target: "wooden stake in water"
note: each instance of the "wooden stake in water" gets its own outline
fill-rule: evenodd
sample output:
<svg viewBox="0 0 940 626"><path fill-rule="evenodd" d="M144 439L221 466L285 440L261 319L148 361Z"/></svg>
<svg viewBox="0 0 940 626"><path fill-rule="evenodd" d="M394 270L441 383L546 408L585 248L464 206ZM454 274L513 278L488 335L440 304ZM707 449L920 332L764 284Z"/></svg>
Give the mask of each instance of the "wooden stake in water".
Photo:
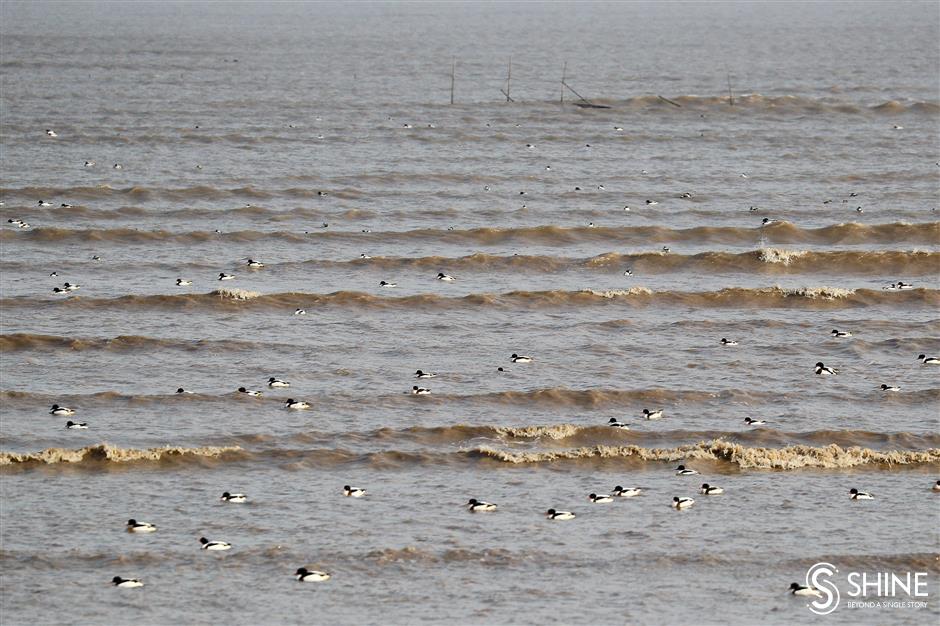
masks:
<svg viewBox="0 0 940 626"><path fill-rule="evenodd" d="M451 90L450 97L450 104L453 105L454 103L455 78L455 67L456 63L455 56L452 60Z"/></svg>
<svg viewBox="0 0 940 626"><path fill-rule="evenodd" d="M510 96L511 88L511 72L512 66L511 55L509 60L506 90L505 94L507 99L507 102L511 102L512 100Z"/></svg>
<svg viewBox="0 0 940 626"><path fill-rule="evenodd" d="M727 75L727 81L729 97L729 104L730 106L734 106L734 102L732 89L730 77L730 72L728 72Z"/></svg>
<svg viewBox="0 0 940 626"><path fill-rule="evenodd" d="M566 84L565 85L566 77L567 61L565 61L563 67L563 73L561 81L561 90L560 101L563 105L564 101L564 97Z"/></svg>

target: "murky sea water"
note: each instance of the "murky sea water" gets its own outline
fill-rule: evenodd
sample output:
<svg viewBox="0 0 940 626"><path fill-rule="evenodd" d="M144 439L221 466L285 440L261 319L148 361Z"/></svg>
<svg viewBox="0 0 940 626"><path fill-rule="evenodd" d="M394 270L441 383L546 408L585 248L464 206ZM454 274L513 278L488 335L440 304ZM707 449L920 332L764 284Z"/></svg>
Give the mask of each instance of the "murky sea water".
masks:
<svg viewBox="0 0 940 626"><path fill-rule="evenodd" d="M940 357L940 77L940 10L935 3L790 5L774 4L179 5L3 3L0 31L0 350L1 619L5 623L600 623L813 623L819 619L787 588L817 562L834 563L843 604L825 619L833 623L934 623L938 616L940 477L940 367L919 362L918 354ZM928 572L926 608L850 608L846 574L850 572ZM642 495L597 505L587 498L618 486L643 487ZM328 582L300 584L291 577L299 566L331 572ZM578 107L573 90L559 103L564 63L567 84L602 109ZM200 551L199 536L232 542L229 552ZM154 534L125 533L128 517L157 524ZM468 513L469 497L498 503L495 513ZM142 578L143 589L114 589L115 576ZM570 522L545 519L549 507L576 512ZM248 493L246 505L220 502L222 491ZM365 498L343 498L344 484L368 489ZM74 417L49 415L52 403L75 408ZM676 512L672 497L695 497L695 506ZM852 487L875 494L870 502L849 499ZM310 410L287 410L287 398L309 401ZM698 493L704 482L725 488L717 497ZM502 95L512 56L511 104ZM267 388L269 376L290 381L289 389ZM643 409L663 409L662 420L643 420ZM814 375L819 360L838 375ZM448 104L455 57L455 105ZM679 463L701 474L677 477ZM66 281L81 289L56 294Z"/></svg>

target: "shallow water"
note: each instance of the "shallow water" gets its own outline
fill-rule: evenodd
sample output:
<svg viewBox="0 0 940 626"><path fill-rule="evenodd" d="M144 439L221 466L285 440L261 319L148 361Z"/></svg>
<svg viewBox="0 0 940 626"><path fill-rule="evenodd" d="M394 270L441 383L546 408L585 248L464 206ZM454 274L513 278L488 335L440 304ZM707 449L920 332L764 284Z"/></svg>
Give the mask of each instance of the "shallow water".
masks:
<svg viewBox="0 0 940 626"><path fill-rule="evenodd" d="M409 5L4 5L1 14L0 305L0 449L2 608L5 623L258 622L419 623L665 622L808 623L818 619L786 588L820 560L846 571L930 572L927 608L840 608L824 619L839 623L926 623L940 615L936 482L940 468L939 368L918 362L917 354L940 355L940 224L939 220L940 10L934 5ZM560 66L567 59L570 85L608 110L558 104ZM594 505L586 497L621 485L647 488L641 497ZM47 411L53 403L73 407L89 430L69 430ZM300 586L290 576L300 566L330 570L331 581ZM500 504L496 514L469 514L463 506L471 496ZM515 104L497 101L511 53ZM129 517L158 524L152 536L123 532ZM201 536L233 542L227 554L199 551ZM113 575L142 577L143 590L112 589ZM448 106L451 56L457 56L457 104ZM569 523L544 520L549 506L578 513ZM218 502L223 490L248 492L246 506ZM344 483L368 488L364 499L342 498ZM851 486L876 493L874 502L851 501ZM690 510L671 510L673 496L695 496ZM285 410L287 397L308 400L311 411ZM697 494L705 481L725 487L721 497ZM839 370L837 377L814 376L817 360ZM267 389L270 375L291 381L290 390ZM68 296L51 293L66 280L82 287ZM643 408L664 408L662 420L642 420ZM726 71L732 75L736 105L726 102ZM629 432L606 427L611 417L630 423ZM407 393L415 383L432 388L430 397ZM912 291L884 290L897 280L914 284ZM535 357L528 365L509 362L513 352ZM679 462L703 475L675 477ZM768 420L762 429L744 426L746 416ZM265 391L260 399L237 393L241 386ZM439 376L415 381L416 368Z"/></svg>

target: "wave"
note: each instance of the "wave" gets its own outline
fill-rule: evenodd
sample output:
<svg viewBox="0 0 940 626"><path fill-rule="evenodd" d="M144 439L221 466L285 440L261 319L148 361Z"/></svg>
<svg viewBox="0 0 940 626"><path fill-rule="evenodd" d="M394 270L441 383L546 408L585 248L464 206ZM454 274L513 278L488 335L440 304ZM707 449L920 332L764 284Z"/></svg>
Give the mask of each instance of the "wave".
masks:
<svg viewBox="0 0 940 626"><path fill-rule="evenodd" d="M79 352L92 350L131 351L173 349L191 351L199 351L207 349L222 349L236 351L276 347L271 344L259 344L254 342L229 339L216 341L210 340L175 340L133 335L124 335L111 338L77 338L62 336L22 333L0 334L0 352L43 350L66 350Z"/></svg>
<svg viewBox="0 0 940 626"><path fill-rule="evenodd" d="M902 102L893 100L871 105L832 98L814 98L792 95L767 96L760 94L735 94L735 107L739 106L746 109L784 114L828 113L859 114L867 113L893 115L908 113L918 113L933 115L940 113L940 103L931 101ZM645 95L622 99L595 99L594 102L616 108L639 109L655 109L665 112L677 112L682 110L662 99L659 95ZM677 95L668 98L685 108L716 113L730 113L734 110L728 106L727 95Z"/></svg>
<svg viewBox="0 0 940 626"><path fill-rule="evenodd" d="M871 225L852 223L844 223L815 228L803 228L788 222L780 222L769 226L752 228L709 226L675 229L658 226L620 227L565 227L550 225L513 228L481 228L457 230L423 229L404 231L361 232L320 229L313 231L237 231L222 233L195 231L142 230L130 228L108 229L70 229L51 227L38 227L28 231L0 230L0 241L15 241L21 238L40 243L79 243L96 242L122 244L160 243L198 244L210 241L299 243L331 240L392 243L415 243L425 241L443 241L478 245L519 244L563 245L584 242L608 242L626 245L648 245L652 243L714 243L728 245L749 245L761 238L774 243L795 244L836 244L905 243L932 245L940 244L940 222L912 223L901 222Z"/></svg>
<svg viewBox="0 0 940 626"><path fill-rule="evenodd" d="M613 290L584 290L516 291L497 294L489 293L449 296L426 294L396 297L378 296L363 292L343 291L324 294L293 292L267 294L235 289L222 289L203 294L153 295L130 295L113 298L94 298L78 295L59 300L21 296L4 298L0 303L1 308L59 306L93 310L114 308L161 309L227 308L236 307L281 308L349 307L360 309L440 310L479 307L525 308L529 309L621 304L631 306L679 306L699 308L779 308L834 309L879 306L940 306L940 290L921 288L898 292L823 286L796 288L772 287L759 288L726 288L715 291L686 292L680 291L655 291L642 287Z"/></svg>
<svg viewBox="0 0 940 626"><path fill-rule="evenodd" d="M104 443L78 449L58 448L50 448L33 453L0 452L0 466L34 466L64 464L118 464L144 462L177 463L217 458L239 452L241 448L237 446L227 446L187 447L169 446L145 449L123 448Z"/></svg>

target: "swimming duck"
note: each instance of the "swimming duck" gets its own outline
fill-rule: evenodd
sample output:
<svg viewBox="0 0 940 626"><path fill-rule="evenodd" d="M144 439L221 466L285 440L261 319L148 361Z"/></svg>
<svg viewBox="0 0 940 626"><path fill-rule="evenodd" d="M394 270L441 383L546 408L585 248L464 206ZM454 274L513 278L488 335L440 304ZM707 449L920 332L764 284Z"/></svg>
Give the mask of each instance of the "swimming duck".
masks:
<svg viewBox="0 0 940 626"><path fill-rule="evenodd" d="M609 423L608 421L608 426L616 428L624 429L625 430L629 430L629 425L625 423L619 421L615 418L610 418Z"/></svg>
<svg viewBox="0 0 940 626"><path fill-rule="evenodd" d="M311 571L301 566L295 573L296 579L301 582L323 582L328 580L332 577L330 573L315 570Z"/></svg>
<svg viewBox="0 0 940 626"><path fill-rule="evenodd" d="M154 524L147 522L139 522L132 518L127 521L126 527L128 532L137 533L150 533L154 532L158 529Z"/></svg>
<svg viewBox="0 0 940 626"><path fill-rule="evenodd" d="M442 273L437 274L437 279L443 281L452 282L456 280L455 277Z"/></svg>
<svg viewBox="0 0 940 626"><path fill-rule="evenodd" d="M46 129L45 132L47 135L48 136L53 137L57 137L58 136L56 132L54 130L50 129Z"/></svg>
<svg viewBox="0 0 940 626"><path fill-rule="evenodd" d="M263 392L254 390L249 390L244 387L237 388L240 393L243 393L253 397L261 397Z"/></svg>
<svg viewBox="0 0 940 626"><path fill-rule="evenodd" d="M931 491L940 492L940 480L938 480L933 486Z"/></svg>
<svg viewBox="0 0 940 626"><path fill-rule="evenodd" d="M608 503L613 502L613 498L609 495L605 494L598 494L590 493L589 496L589 500L594 503Z"/></svg>
<svg viewBox="0 0 940 626"><path fill-rule="evenodd" d="M873 500L874 496L867 492L863 492L859 491L855 488L852 488L849 493L850 493L850 499L857 500Z"/></svg>
<svg viewBox="0 0 940 626"><path fill-rule="evenodd" d="M343 495L347 497L353 497L357 498L362 497L366 495L366 490L360 488L352 487L349 485L345 485L343 488Z"/></svg>
<svg viewBox="0 0 940 626"><path fill-rule="evenodd" d="M234 275L223 273L219 273L218 278L219 281L223 281L232 280L236 277Z"/></svg>
<svg viewBox="0 0 940 626"><path fill-rule="evenodd" d="M650 206L657 205L659 204L658 201L652 200L646 200L645 203Z"/></svg>
<svg viewBox="0 0 940 626"><path fill-rule="evenodd" d="M87 159L84 163L84 167L94 167L96 164L96 162L92 161L87 161Z"/></svg>
<svg viewBox="0 0 940 626"><path fill-rule="evenodd" d="M679 465L676 469L676 475L681 476L697 475L699 472L693 469L687 468L683 465Z"/></svg>
<svg viewBox="0 0 940 626"><path fill-rule="evenodd" d="M520 355L513 353L511 356L511 361L514 363L528 363L533 361L532 357Z"/></svg>
<svg viewBox="0 0 940 626"><path fill-rule="evenodd" d="M642 413L646 420L654 420L659 419L663 417L663 409L653 410L652 411L648 409L643 409Z"/></svg>
<svg viewBox="0 0 940 626"><path fill-rule="evenodd" d="M176 285L179 286L189 286L193 284L191 280L187 280L180 278L179 277L176 281Z"/></svg>
<svg viewBox="0 0 940 626"><path fill-rule="evenodd" d="M705 495L719 495L724 493L724 490L720 487L715 486L711 486L707 483L702 484L700 492Z"/></svg>
<svg viewBox="0 0 940 626"><path fill-rule="evenodd" d="M573 519L576 517L575 513L568 511L562 511L553 509L549 509L546 513L546 518L553 520L568 520Z"/></svg>
<svg viewBox="0 0 940 626"><path fill-rule="evenodd" d="M898 386L888 385L883 383L880 387L882 391L889 392L897 392L901 390L902 389Z"/></svg>
<svg viewBox="0 0 940 626"><path fill-rule="evenodd" d="M753 426L762 425L768 424L765 420L759 419L753 419L750 417L745 417L744 420L745 424Z"/></svg>
<svg viewBox="0 0 940 626"><path fill-rule="evenodd" d="M38 206L43 207L50 207L54 205L52 203L41 200L39 201L38 202Z"/></svg>
<svg viewBox="0 0 940 626"><path fill-rule="evenodd" d="M412 395L429 395L431 392L431 390L427 388L423 388L416 385L412 387L411 392Z"/></svg>
<svg viewBox="0 0 940 626"><path fill-rule="evenodd" d="M246 263L247 267L251 269L260 269L264 267L264 264L256 261L250 258L246 258Z"/></svg>
<svg viewBox="0 0 940 626"><path fill-rule="evenodd" d="M642 488L624 488L618 485L614 489L612 495L618 497L635 497L642 494Z"/></svg>
<svg viewBox="0 0 940 626"><path fill-rule="evenodd" d="M310 404L304 401L296 401L292 398L285 401L285 407L289 409L298 410L305 410L311 408Z"/></svg>
<svg viewBox="0 0 940 626"><path fill-rule="evenodd" d="M243 503L247 502L247 495L240 493L231 493L226 491L222 493L220 500L231 503Z"/></svg>
<svg viewBox="0 0 940 626"><path fill-rule="evenodd" d="M87 422L79 422L67 421L66 426L67 429L87 429L88 427Z"/></svg>
<svg viewBox="0 0 940 626"><path fill-rule="evenodd" d="M62 285L64 290L69 292L77 290L81 288L81 286L80 285L72 284L68 282L66 282Z"/></svg>
<svg viewBox="0 0 940 626"><path fill-rule="evenodd" d="M790 586L790 594L797 596L808 596L822 598L823 596L819 589L809 586L801 585L793 581Z"/></svg>
<svg viewBox="0 0 940 626"><path fill-rule="evenodd" d="M690 507L695 503L695 499L688 497L674 497L671 507L678 509L682 509Z"/></svg>
<svg viewBox="0 0 940 626"><path fill-rule="evenodd" d="M497 510L497 505L483 501L479 501L473 498L468 501L468 510L472 512L491 512Z"/></svg>
<svg viewBox="0 0 940 626"><path fill-rule="evenodd" d="M852 333L847 331L840 331L836 329L832 329L831 334L835 337L839 338L846 337L852 337Z"/></svg>
<svg viewBox="0 0 940 626"><path fill-rule="evenodd" d="M415 378L432 378L436 377L436 374L428 372L424 372L420 369L415 372Z"/></svg>
<svg viewBox="0 0 940 626"><path fill-rule="evenodd" d="M75 414L75 410L67 407L61 406L57 404L53 404L50 410L50 414L57 416L71 416Z"/></svg>
<svg viewBox="0 0 940 626"><path fill-rule="evenodd" d="M395 283L383 280L379 282L380 287L388 288L392 288L397 287L397 284Z"/></svg>
<svg viewBox="0 0 940 626"><path fill-rule="evenodd" d="M267 384L271 388L285 388L290 387L290 383L286 381L281 380L274 377L270 377Z"/></svg>
<svg viewBox="0 0 940 626"><path fill-rule="evenodd" d="M726 338L722 338L720 342L722 345L729 346L737 346L738 342L733 340L729 340Z"/></svg>
<svg viewBox="0 0 940 626"><path fill-rule="evenodd" d="M837 371L824 365L823 362L817 362L814 371L816 375L836 375Z"/></svg>
<svg viewBox="0 0 940 626"><path fill-rule="evenodd" d="M180 387L176 390L175 394L194 394L194 392L183 389L185 388Z"/></svg>
<svg viewBox="0 0 940 626"><path fill-rule="evenodd" d="M112 577L112 582L116 587L123 588L133 588L142 587L143 583L140 579L132 578L126 579L119 576Z"/></svg>
<svg viewBox="0 0 940 626"><path fill-rule="evenodd" d="M918 355L918 360L921 360L925 364L940 364L940 358L934 357L928 357L924 354Z"/></svg>
<svg viewBox="0 0 940 626"><path fill-rule="evenodd" d="M306 311L303 309L301 308L299 308L294 310L294 315L306 315Z"/></svg>
<svg viewBox="0 0 940 626"><path fill-rule="evenodd" d="M210 541L204 537L200 537L199 541L202 545L202 549L210 551L225 551L231 549L231 544L227 542L223 541Z"/></svg>

